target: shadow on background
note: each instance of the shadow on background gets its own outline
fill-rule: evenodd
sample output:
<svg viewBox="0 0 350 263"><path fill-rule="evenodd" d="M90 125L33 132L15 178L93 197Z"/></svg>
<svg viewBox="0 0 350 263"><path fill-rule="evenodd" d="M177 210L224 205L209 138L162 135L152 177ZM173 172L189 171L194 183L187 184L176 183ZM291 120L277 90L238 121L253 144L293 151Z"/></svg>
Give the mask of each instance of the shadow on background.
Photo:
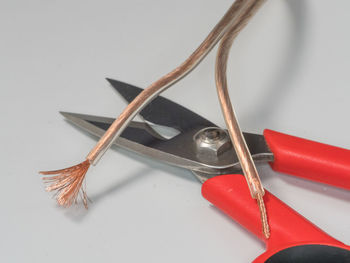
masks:
<svg viewBox="0 0 350 263"><path fill-rule="evenodd" d="M182 179L194 182L198 182L198 181L189 170L184 169L166 164L129 151L114 145L113 145L111 149L115 150L122 154L127 156L131 159L136 161L147 165L147 167L141 169L133 174L127 175L127 178L120 178L120 172L111 171L111 173L116 173L116 178L115 183L111 185L97 194L90 196L88 196L90 201L88 210L85 209L83 205L74 206L70 208L64 208L65 214L70 219L75 222L79 222L83 220L96 206L100 202L106 197L114 194L130 187L137 182L144 179L152 174L154 171L159 170L171 176L172 175L176 176ZM96 141L98 137L92 135L71 123L67 121L68 124L80 133L82 133ZM60 207L57 205L58 208L62 208Z"/></svg>

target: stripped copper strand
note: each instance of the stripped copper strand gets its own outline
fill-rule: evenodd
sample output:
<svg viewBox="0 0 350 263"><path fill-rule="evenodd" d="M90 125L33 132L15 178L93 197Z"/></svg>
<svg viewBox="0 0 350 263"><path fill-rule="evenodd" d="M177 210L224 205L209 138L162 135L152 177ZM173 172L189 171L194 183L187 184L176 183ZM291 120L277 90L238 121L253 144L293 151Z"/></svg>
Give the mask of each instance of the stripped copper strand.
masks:
<svg viewBox="0 0 350 263"><path fill-rule="evenodd" d="M86 209L88 206L87 201L87 197L86 192L83 186L85 175L89 169L90 163L87 159L85 161L77 165L67 168L59 170L51 171L42 171L38 173L45 175L54 175L56 176L43 177L43 180L50 185L46 187L46 191L50 192L53 191L57 191L56 196L57 203L61 206L68 207L77 202L78 197L80 192L83 203Z"/></svg>
<svg viewBox="0 0 350 263"><path fill-rule="evenodd" d="M53 180L53 184L48 189L49 191L58 190L57 201L60 205L69 206L75 202L90 164L96 165L99 160L103 155L107 151L128 125L133 118L149 103L162 92L184 77L195 68L210 51L232 25L239 22L241 15L247 11L250 6L250 1L244 0L236 0L223 17L197 49L181 65L152 84L142 92L132 101L112 124L88 155L85 161L73 167L52 172L44 172L44 174L59 174ZM83 190L83 201L86 202L86 195Z"/></svg>
<svg viewBox="0 0 350 263"><path fill-rule="evenodd" d="M243 14L240 23L231 26L229 30L225 34L220 43L217 54L215 70L216 86L219 99L231 140L233 144L249 187L251 195L257 202L260 211L263 233L266 238L269 238L270 234L265 205L263 199L265 193L253 160L246 143L241 130L230 99L227 86L227 79L226 74L228 57L233 41L237 36L239 32L243 29L250 19L257 11L266 0L253 0L251 1L246 1L251 3L251 6L247 12Z"/></svg>
<svg viewBox="0 0 350 263"><path fill-rule="evenodd" d="M260 216L262 224L262 231L266 239L267 237L267 240L270 236L270 229L269 225L268 220L266 209L263 198L263 196L259 194L258 193L257 198L256 198L260 213Z"/></svg>

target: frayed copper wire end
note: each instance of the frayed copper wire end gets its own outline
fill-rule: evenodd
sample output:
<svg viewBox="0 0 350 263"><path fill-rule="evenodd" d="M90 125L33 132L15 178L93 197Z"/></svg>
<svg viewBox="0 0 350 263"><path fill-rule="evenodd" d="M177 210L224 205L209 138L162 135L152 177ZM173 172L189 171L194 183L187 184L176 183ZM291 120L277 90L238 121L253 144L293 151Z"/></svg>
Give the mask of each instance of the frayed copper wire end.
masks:
<svg viewBox="0 0 350 263"><path fill-rule="evenodd" d="M54 175L56 176L44 177L42 179L50 185L46 187L46 191L50 192L52 191L56 191L56 197L57 203L61 206L66 207L70 207L73 203L77 203L77 199L80 193L81 198L86 209L88 208L87 202L88 198L83 184L85 176L90 166L89 160L85 160L85 161L77 165L67 168L59 170L51 171L40 171L39 173L43 175Z"/></svg>
<svg viewBox="0 0 350 263"><path fill-rule="evenodd" d="M267 216L267 213L264 201L262 195L258 194L257 197L257 203L260 211L260 215L262 224L262 231L266 239L269 239L270 235L270 229Z"/></svg>

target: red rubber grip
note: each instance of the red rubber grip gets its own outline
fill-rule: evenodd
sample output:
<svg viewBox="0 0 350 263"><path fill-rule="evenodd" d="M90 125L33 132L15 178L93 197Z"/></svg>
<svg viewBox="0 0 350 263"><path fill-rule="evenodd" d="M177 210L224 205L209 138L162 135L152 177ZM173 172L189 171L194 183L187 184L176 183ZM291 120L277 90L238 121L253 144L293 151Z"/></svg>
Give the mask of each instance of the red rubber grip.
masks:
<svg viewBox="0 0 350 263"><path fill-rule="evenodd" d="M347 189L350 189L350 150L328 145L292 136L266 129L264 132L264 136L267 143L274 155L274 162L271 163L271 167L277 171L305 178L311 180Z"/></svg>
<svg viewBox="0 0 350 263"><path fill-rule="evenodd" d="M274 250L294 245L305 244L323 244L339 246L345 245L328 235L270 193L267 190L264 197L271 234L269 239L265 240L263 236L259 210L257 205L256 200L252 199L245 179L242 175L221 175L210 179L205 182L202 187L202 195L214 205L261 239L266 241L267 249Z"/></svg>

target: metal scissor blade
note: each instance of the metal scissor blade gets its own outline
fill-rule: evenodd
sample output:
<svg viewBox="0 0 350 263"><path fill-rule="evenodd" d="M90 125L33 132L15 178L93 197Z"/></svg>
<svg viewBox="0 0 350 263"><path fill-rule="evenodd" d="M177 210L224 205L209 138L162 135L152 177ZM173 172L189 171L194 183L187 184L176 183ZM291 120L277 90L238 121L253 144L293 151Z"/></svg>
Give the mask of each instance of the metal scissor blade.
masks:
<svg viewBox="0 0 350 263"><path fill-rule="evenodd" d="M195 127L216 127L216 125L195 113L180 105L172 101L161 96L158 96L141 111L140 114L144 119L150 122L157 124L174 128L180 131L186 131ZM129 103L140 93L144 90L134 86L123 82L106 78L109 82L125 100Z"/></svg>
<svg viewBox="0 0 350 263"><path fill-rule="evenodd" d="M112 118L96 116L81 114L65 112L60 112L67 120L78 126L88 132L94 135L101 137L109 127L115 119ZM153 129L150 129L148 124L143 122L138 122L132 121L125 131L122 133L121 137L135 143L141 144L145 144L158 142L164 140L164 138L160 137L159 134L153 132Z"/></svg>
<svg viewBox="0 0 350 263"><path fill-rule="evenodd" d="M113 143L126 149L169 164L180 167L192 170L199 170L203 168L201 164L186 158L162 150L162 145L167 142L167 141L149 132L148 128L148 124L140 122L131 122L118 139ZM115 119L111 118L74 113L64 112L60 112L67 120L91 134L96 136L101 137Z"/></svg>

